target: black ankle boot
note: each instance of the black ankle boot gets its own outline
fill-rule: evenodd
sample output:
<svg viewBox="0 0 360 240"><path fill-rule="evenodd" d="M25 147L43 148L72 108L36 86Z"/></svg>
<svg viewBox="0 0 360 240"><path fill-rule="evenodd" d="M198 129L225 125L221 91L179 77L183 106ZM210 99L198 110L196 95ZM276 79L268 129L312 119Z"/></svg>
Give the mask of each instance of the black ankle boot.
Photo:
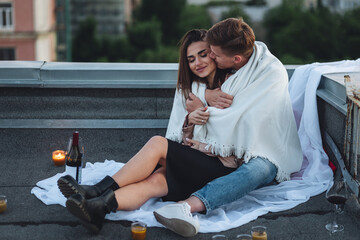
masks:
<svg viewBox="0 0 360 240"><path fill-rule="evenodd" d="M98 197L90 199L85 199L83 195L77 194L70 196L66 202L66 206L69 212L80 220L83 226L88 229L91 233L98 234L102 227L104 221L105 215L111 212L115 212L118 206L115 196L114 191L108 189L105 193Z"/></svg>
<svg viewBox="0 0 360 240"><path fill-rule="evenodd" d="M60 177L58 180L58 186L63 195L67 198L75 194L81 194L84 198L88 199L92 198L97 197L103 194L106 190L110 189L114 191L118 189L119 188L118 184L114 181L114 179L109 176L107 176L101 180L101 181L96 184L91 186L89 185L79 185L75 179L69 175L65 175L67 176Z"/></svg>

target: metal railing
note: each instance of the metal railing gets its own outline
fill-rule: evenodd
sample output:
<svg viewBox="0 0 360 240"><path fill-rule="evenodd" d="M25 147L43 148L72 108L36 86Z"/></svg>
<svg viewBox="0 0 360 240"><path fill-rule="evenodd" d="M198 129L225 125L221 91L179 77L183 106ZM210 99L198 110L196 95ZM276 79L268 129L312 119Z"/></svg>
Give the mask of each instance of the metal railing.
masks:
<svg viewBox="0 0 360 240"><path fill-rule="evenodd" d="M50 88L151 88L164 89L175 88L177 79L178 63L84 63L62 62L23 61L0 61L0 87L27 87ZM290 77L296 67L296 65L288 65L286 67Z"/></svg>

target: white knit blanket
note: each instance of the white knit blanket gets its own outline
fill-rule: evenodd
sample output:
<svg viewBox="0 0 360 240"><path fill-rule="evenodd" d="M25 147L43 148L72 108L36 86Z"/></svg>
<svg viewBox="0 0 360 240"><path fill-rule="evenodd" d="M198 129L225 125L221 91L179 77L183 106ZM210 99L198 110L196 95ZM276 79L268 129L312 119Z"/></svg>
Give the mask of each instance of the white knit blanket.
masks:
<svg viewBox="0 0 360 240"><path fill-rule="evenodd" d="M288 76L285 68L281 62L271 54L265 44L256 41L252 56L247 63L228 79L224 83L221 87L222 91L234 96L233 103L229 108L221 109L211 107L207 108L210 115L209 119L205 125L195 126L194 139L207 144L212 149L214 154L224 157L234 155L239 158L243 157L245 162L255 157L261 157L267 159L276 165L278 170L276 178L279 182L290 179L290 174L299 171L303 159L292 108L288 90ZM185 110L183 104L183 98L180 91L176 91L175 98L167 132L166 137L178 142L181 138L181 129ZM198 86L195 82L191 91L205 103L203 85Z"/></svg>
<svg viewBox="0 0 360 240"><path fill-rule="evenodd" d="M353 61L345 61L330 63L315 63L297 68L290 81L289 90L298 126L298 131L305 159L301 171L292 175L290 181L285 181L277 185L267 186L253 191L243 198L212 211L208 215L195 214L200 223L200 233L223 231L243 225L269 212L277 212L287 210L307 201L310 197L324 192L332 181L332 172L328 165L328 157L323 151L318 120L316 100L316 90L322 74L341 72L351 75L351 72L360 72L360 59ZM158 208L167 204L156 198L145 203L140 209L133 211L120 211L106 215L107 220L142 220L150 226L161 226L155 219L152 212ZM57 188L56 181L63 173L59 174L39 182L30 192L46 204L59 204L65 207L65 199ZM88 163L83 170L83 184L94 184L99 181L106 175L112 175L124 164L106 160L105 162L99 162L94 164Z"/></svg>

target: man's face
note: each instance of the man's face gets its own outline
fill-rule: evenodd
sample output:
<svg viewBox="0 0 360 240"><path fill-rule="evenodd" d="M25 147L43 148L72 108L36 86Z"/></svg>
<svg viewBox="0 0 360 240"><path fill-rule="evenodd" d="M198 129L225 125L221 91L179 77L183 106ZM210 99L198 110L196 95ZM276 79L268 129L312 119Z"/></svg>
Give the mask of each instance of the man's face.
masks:
<svg viewBox="0 0 360 240"><path fill-rule="evenodd" d="M211 51L210 56L216 63L218 68L223 69L230 69L234 67L234 57L230 57L226 55L225 54L220 47L221 46L216 46L210 45L210 47Z"/></svg>

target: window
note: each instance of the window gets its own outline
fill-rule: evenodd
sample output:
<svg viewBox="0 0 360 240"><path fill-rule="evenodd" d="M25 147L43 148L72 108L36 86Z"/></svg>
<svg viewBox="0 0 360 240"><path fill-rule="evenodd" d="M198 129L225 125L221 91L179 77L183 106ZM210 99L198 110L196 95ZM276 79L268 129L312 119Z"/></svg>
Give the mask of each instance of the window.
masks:
<svg viewBox="0 0 360 240"><path fill-rule="evenodd" d="M0 60L15 60L15 49L13 48L0 48Z"/></svg>
<svg viewBox="0 0 360 240"><path fill-rule="evenodd" d="M11 29L13 28L12 9L12 5L8 3L0 3L0 30L5 29Z"/></svg>

